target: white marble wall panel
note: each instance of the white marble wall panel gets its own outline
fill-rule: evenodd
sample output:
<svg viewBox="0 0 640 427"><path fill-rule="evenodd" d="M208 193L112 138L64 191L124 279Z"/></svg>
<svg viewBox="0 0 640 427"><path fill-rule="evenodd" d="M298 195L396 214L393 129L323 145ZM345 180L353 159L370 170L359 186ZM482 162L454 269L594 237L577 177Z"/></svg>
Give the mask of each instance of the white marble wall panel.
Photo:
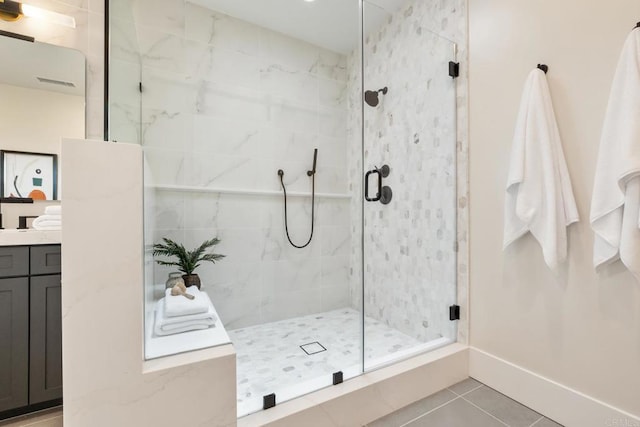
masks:
<svg viewBox="0 0 640 427"><path fill-rule="evenodd" d="M452 39L462 43L461 48L466 53L464 26L465 16L463 1L454 0L435 2L410 2L395 14L388 16L384 25L366 36L364 50L365 64L364 76L366 89L376 90L388 85L390 93L381 96L379 107L364 106L365 148L365 170L388 163L392 172L384 182L394 190L393 201L388 205L365 203L364 270L366 314L425 342L443 336L455 339L455 324L448 319L448 306L456 302L456 277L460 270L455 252L457 211L456 165L466 171L466 164L456 151L461 144L455 129L466 130L466 122L456 122L457 112L466 109L466 97L456 98L456 87L460 81L453 81L446 74L448 60L455 60ZM350 111L350 188L352 193L361 192L361 147L357 131L361 122L358 57L349 57ZM350 271L352 303L357 307L361 304L360 284L362 280L359 269L353 267ZM352 237L359 235L361 225L358 221L361 207L354 197L351 210L354 221L351 228ZM359 260L361 247L357 239L352 238L351 257ZM373 8L365 3L365 17ZM466 222L458 226L466 231Z"/></svg>
<svg viewBox="0 0 640 427"><path fill-rule="evenodd" d="M316 191L324 193L347 193L346 98L346 57L292 38L189 3L165 1L153 6L149 2L135 1L128 10L121 4L114 6L117 21L115 67L124 79L132 80L139 68L142 74L141 140L149 168L148 174L156 185L180 185L230 190L281 190L277 170L283 168L288 191L311 192L311 181L306 173L311 167L314 147L319 149ZM227 256L220 264L200 266L199 273L228 329L349 306L349 201L345 199L317 199L314 239L307 249L295 249L286 241L282 197L205 193L159 191L155 192L153 242L167 236L184 242L191 247L215 235L223 241L215 250ZM289 233L296 244L305 243L310 233L311 203L309 198L289 198ZM140 96L130 87L117 92L117 119L124 123L136 113L130 109ZM154 282L163 283L170 268L154 266ZM147 7L155 10L150 16L141 14ZM129 125L128 135L135 134L136 126Z"/></svg>
<svg viewBox="0 0 640 427"><path fill-rule="evenodd" d="M358 76L347 72L357 70L354 54L349 58L189 3L163 1L152 16L141 17L144 1L134 2L130 18L123 11L121 19L136 22L136 40L125 45L136 47L139 58L123 49L123 61L141 61L144 87L142 106L142 141L157 183L211 187L279 190L279 180L274 171L283 167L290 191L308 191L310 186L306 171L310 166L313 147L320 149L316 190L320 192L352 193L354 202L349 210L342 201L325 202L324 207L334 210L325 223L316 226L316 239L309 251L294 252L284 240L281 201L245 196L256 203L236 204L229 218L246 209L262 212L260 222L238 226L254 230L241 235L255 239L253 247L260 247L258 264L286 260L292 251L301 257L319 257L328 261L319 265L324 290L331 288L330 277L342 277L346 269L353 285L348 291L355 307L360 297L359 225L347 219L359 217L361 169L358 149L352 150L347 157L346 142L360 135L353 125L358 122L360 98ZM375 47L391 57L377 65L380 84L389 84L386 75L396 75L395 85L403 85L402 76L422 76L434 70L414 52L428 52L427 36L434 31L458 41L464 41L464 3L451 1L409 4L392 17L380 34ZM374 136L381 151L367 154L369 160L376 154L406 159L406 166L424 174L423 167L442 171L441 164L452 166L456 153L437 156L437 144L450 136L437 133L452 126L434 115L428 124L390 96L386 108L396 113L383 118L387 126L376 129L377 118L369 122L368 132ZM156 237L165 232L183 238L193 230L221 233L233 227L190 205L192 195L186 195L181 214L168 214L171 207L164 209L164 218L183 218L183 223L171 228L159 228ZM396 197L409 197L424 188L423 198L437 198L433 191L443 185L449 189L456 183L453 174L424 175L433 181L430 189L408 184L409 178L398 173L396 188L406 187ZM310 211L308 204L292 202L290 223L292 236L298 241L307 236ZM419 143L414 150L398 151L396 141L403 138L409 140L432 141L429 151ZM394 57L387 48L401 39L414 54ZM432 237L439 245L449 244L453 228L449 223ZM416 90L429 91L434 98L445 96L427 79L421 79ZM124 122L135 115L125 100L116 110L118 119ZM406 218L408 226L429 227L432 217ZM415 98L413 109L428 110L428 99ZM458 160L464 153L466 136L458 137ZM403 68L404 73L389 74L386 63ZM417 238L410 244L421 248L431 239ZM458 105L466 103L466 91L458 90ZM409 258L417 253L406 244L401 245ZM394 220L384 216L375 220L382 226ZM327 292L323 301L328 301L343 292ZM428 207L411 205L403 211L416 209L426 213ZM437 263L445 258L436 251L432 257ZM194 197L205 199L215 197L205 192ZM156 268L158 282L165 272ZM466 55L466 45L458 44L462 53ZM127 134L134 134L137 128L131 125ZM318 209L318 221L323 221L322 209ZM250 310L254 318L268 319ZM458 228L458 240L466 232ZM425 155L431 163L419 161ZM376 86L370 73L368 82ZM348 231L349 239L339 235ZM459 266L459 275L467 271ZM465 128L459 124L460 136ZM433 265L429 272L439 271Z"/></svg>
<svg viewBox="0 0 640 427"><path fill-rule="evenodd" d="M279 320L299 315L345 307L349 302L349 200L316 200L317 220L311 245L303 249L295 249L286 240L284 226L282 201L280 197L208 193L190 193L170 191L157 191L154 196L153 217L147 220L154 223L153 240L158 241L163 237L184 241L187 246L195 246L208 237L218 236L222 241L214 250L227 256L224 260L215 264L204 264L198 269L205 288L210 294L225 325L230 329ZM292 197L290 206L289 229L291 237L297 244L304 243L309 235L310 200ZM158 265L152 267L156 281L163 281L172 268Z"/></svg>

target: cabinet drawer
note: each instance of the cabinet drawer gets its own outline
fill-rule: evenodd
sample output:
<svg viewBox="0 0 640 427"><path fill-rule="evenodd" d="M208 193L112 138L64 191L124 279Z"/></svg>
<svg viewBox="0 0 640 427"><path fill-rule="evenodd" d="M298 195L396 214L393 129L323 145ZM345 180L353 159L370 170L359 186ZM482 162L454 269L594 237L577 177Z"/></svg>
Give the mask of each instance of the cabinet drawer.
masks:
<svg viewBox="0 0 640 427"><path fill-rule="evenodd" d="M11 246L7 247L0 247L0 277L4 277L27 276L29 273L29 247L25 246Z"/></svg>
<svg viewBox="0 0 640 427"><path fill-rule="evenodd" d="M50 274L56 274L61 272L61 245L42 245L40 246L31 246L31 275Z"/></svg>

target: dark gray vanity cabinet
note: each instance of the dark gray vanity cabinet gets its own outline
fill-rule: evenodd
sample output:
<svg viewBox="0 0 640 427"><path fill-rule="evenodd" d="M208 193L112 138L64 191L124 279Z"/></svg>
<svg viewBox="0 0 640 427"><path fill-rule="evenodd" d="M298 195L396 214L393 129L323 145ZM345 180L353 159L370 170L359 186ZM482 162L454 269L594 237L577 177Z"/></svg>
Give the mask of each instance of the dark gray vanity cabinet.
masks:
<svg viewBox="0 0 640 427"><path fill-rule="evenodd" d="M56 275L30 277L30 331L29 380L29 403L33 404L61 398L62 394L62 338L61 315L61 275Z"/></svg>
<svg viewBox="0 0 640 427"><path fill-rule="evenodd" d="M61 252L60 245L39 245L37 246L16 246L0 247L0 420L5 414L13 415L12 411L29 412L29 408L40 409L49 402L59 404L62 397L62 337L61 314Z"/></svg>
<svg viewBox="0 0 640 427"><path fill-rule="evenodd" d="M1 278L0 283L0 411L28 405L29 334L29 287L28 278Z"/></svg>

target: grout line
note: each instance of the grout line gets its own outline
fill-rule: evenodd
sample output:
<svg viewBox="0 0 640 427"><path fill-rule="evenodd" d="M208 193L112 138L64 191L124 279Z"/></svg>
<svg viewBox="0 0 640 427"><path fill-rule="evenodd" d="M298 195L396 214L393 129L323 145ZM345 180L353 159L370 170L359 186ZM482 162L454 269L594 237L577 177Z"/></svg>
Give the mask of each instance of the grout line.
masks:
<svg viewBox="0 0 640 427"><path fill-rule="evenodd" d="M457 393L449 388L447 389L456 395L461 397L474 391L480 388L485 386L484 384L480 384L480 385L461 394L459 393Z"/></svg>
<svg viewBox="0 0 640 427"><path fill-rule="evenodd" d="M539 422L545 418L542 414L541 417L528 427L532 427L539 423Z"/></svg>
<svg viewBox="0 0 640 427"><path fill-rule="evenodd" d="M506 426L509 427L511 427L503 421L472 402L463 397L461 397L463 400L480 410Z"/></svg>
<svg viewBox="0 0 640 427"><path fill-rule="evenodd" d="M417 420L441 408L451 403L456 400L460 399L462 397L458 396L454 398L430 410L413 419L412 419L401 425L398 427L404 427Z"/></svg>

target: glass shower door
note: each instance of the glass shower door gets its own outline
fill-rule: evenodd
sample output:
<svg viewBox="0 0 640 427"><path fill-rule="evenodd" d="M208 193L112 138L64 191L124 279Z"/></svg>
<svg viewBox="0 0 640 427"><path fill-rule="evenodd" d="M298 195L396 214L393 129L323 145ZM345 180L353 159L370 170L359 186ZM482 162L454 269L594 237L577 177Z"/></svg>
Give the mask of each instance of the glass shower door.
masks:
<svg viewBox="0 0 640 427"><path fill-rule="evenodd" d="M454 60L455 44L430 30L426 4L415 2L391 14L365 0L363 12L364 31L363 52L363 113L364 117L362 174L363 178L363 242L364 370L372 369L420 352L426 351L456 341L456 322L449 319L449 307L456 303L456 105L455 81L449 74L449 61Z"/></svg>

